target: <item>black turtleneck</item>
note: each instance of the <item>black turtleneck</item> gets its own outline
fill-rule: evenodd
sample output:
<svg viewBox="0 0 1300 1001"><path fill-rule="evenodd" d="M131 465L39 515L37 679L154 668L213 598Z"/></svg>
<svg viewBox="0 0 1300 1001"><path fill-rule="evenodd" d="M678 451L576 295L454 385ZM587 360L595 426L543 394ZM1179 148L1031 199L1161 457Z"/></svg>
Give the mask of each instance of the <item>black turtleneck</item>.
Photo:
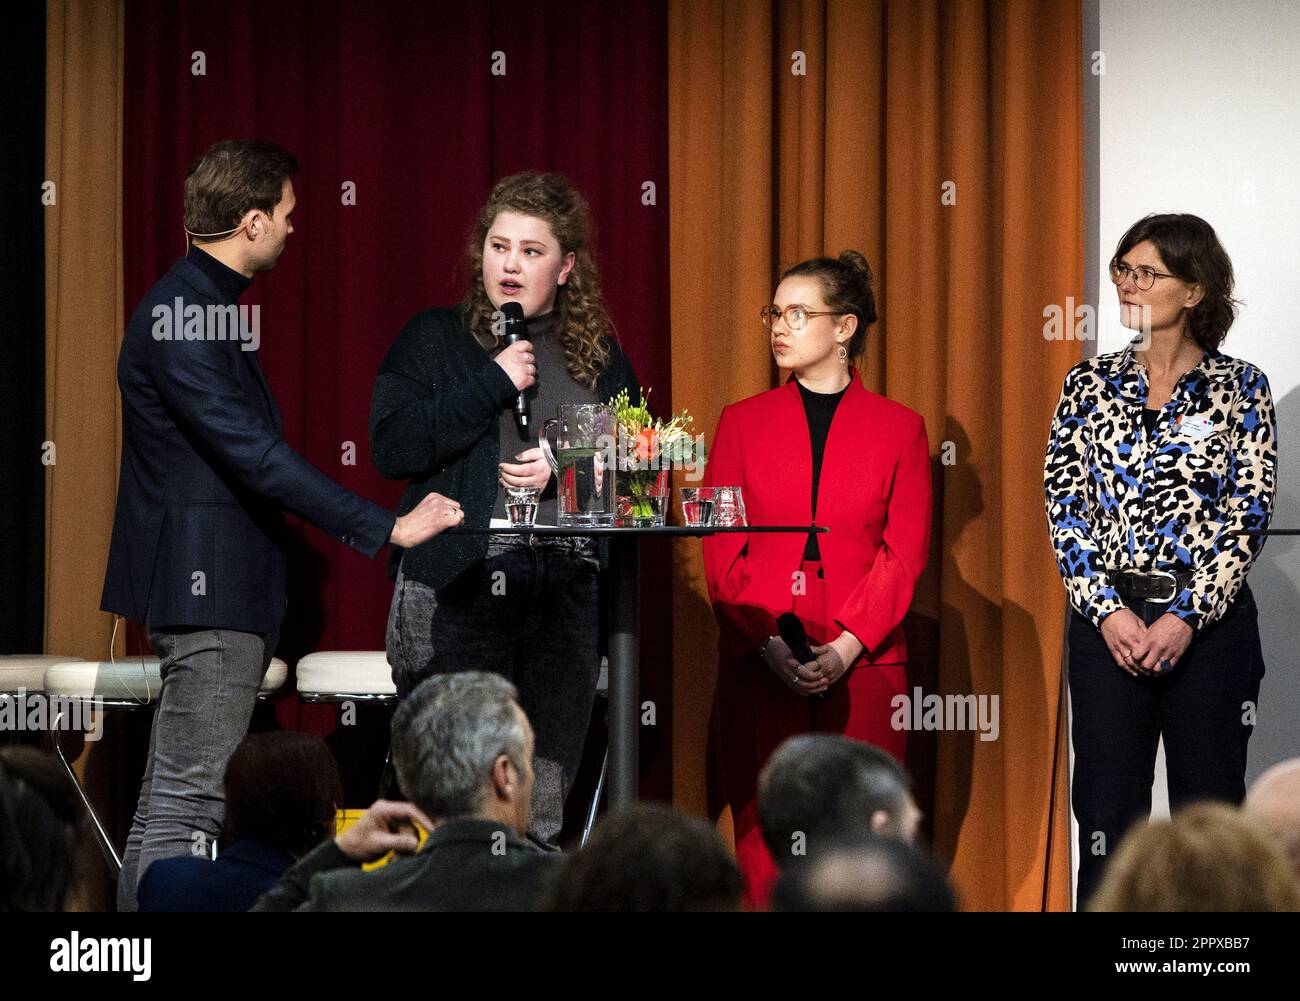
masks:
<svg viewBox="0 0 1300 1001"><path fill-rule="evenodd" d="M820 474L826 442L833 417L840 401L848 389L848 385L836 393L821 393L810 390L795 379L803 402L808 425L812 454L812 473L811 508L815 522L816 516ZM804 560L820 560L820 552L816 534L808 533L803 556Z"/></svg>
<svg viewBox="0 0 1300 1001"><path fill-rule="evenodd" d="M251 284L252 280L234 270L201 249L196 245L192 245L187 255L187 259L205 273L216 285L223 303L228 305L235 304L238 299Z"/></svg>
<svg viewBox="0 0 1300 1001"><path fill-rule="evenodd" d="M596 391L578 383L569 375L561 341L555 330L555 316L554 312L526 319L526 337L533 345L537 368L537 381L526 392L529 409L530 424L526 433L521 435L515 420L513 399L499 417L501 462L515 462L519 453L538 446L538 433L544 419L557 417L560 404L603 402ZM536 524L556 525L555 479L553 476L539 499ZM498 487L497 498L491 518L506 519L504 488Z"/></svg>

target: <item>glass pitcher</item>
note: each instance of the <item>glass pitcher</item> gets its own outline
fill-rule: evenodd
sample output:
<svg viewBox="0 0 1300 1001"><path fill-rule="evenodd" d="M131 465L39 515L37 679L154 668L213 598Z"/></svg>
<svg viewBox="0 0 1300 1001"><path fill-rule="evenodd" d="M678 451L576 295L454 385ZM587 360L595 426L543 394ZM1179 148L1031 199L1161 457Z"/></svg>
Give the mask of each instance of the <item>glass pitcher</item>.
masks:
<svg viewBox="0 0 1300 1001"><path fill-rule="evenodd" d="M616 420L613 408L606 404L562 404L558 409L559 417L542 421L538 433L539 444L557 477L557 524L562 527L608 527L614 524L615 510Z"/></svg>

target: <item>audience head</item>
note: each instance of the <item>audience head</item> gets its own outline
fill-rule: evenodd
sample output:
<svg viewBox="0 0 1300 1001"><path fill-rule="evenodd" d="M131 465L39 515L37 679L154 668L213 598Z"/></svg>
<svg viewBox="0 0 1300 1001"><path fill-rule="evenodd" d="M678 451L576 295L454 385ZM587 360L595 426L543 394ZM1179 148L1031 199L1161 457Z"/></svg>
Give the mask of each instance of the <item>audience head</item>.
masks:
<svg viewBox="0 0 1300 1001"><path fill-rule="evenodd" d="M712 825L702 819L680 815L660 805L639 804L604 819L584 848L570 857L560 869L542 910L569 912L650 912L733 911L738 907L743 881L734 861Z"/></svg>
<svg viewBox="0 0 1300 1001"><path fill-rule="evenodd" d="M83 810L70 781L53 756L28 746L0 747L0 912L55 912L64 910L81 876L84 822Z"/></svg>
<svg viewBox="0 0 1300 1001"><path fill-rule="evenodd" d="M343 803L342 783L336 761L324 741L319 736L289 731L273 731L247 735L232 754L224 773L225 807L222 842L227 847L240 840L255 839L278 847L299 858L334 832L336 813Z"/></svg>
<svg viewBox="0 0 1300 1001"><path fill-rule="evenodd" d="M1300 879L1300 757L1276 764L1264 772L1253 784L1247 795L1245 809L1247 816L1274 837L1296 874Z"/></svg>
<svg viewBox="0 0 1300 1001"><path fill-rule="evenodd" d="M912 840L921 816L909 791L909 780L903 767L889 753L864 742L833 734L806 734L787 739L773 752L759 778L758 811L763 838L778 867L784 870L789 863L815 857L830 843L870 833Z"/></svg>
<svg viewBox="0 0 1300 1001"><path fill-rule="evenodd" d="M1197 912L1292 911L1300 909L1300 892L1294 874L1279 849L1238 810L1220 803L1202 803L1180 810L1171 818L1135 825L1123 839L1088 907L1092 911L1143 912Z"/></svg>
<svg viewBox="0 0 1300 1001"><path fill-rule="evenodd" d="M865 351L869 326L877 319L870 267L862 253L847 249L836 258L824 257L804 261L785 271L774 294L774 305L781 310L781 318L765 317L771 335L776 363L782 370L802 372L832 362L851 366ZM797 316L801 306L805 316ZM776 352L779 343L785 350Z"/></svg>
<svg viewBox="0 0 1300 1001"><path fill-rule="evenodd" d="M943 872L927 854L915 845L895 838L868 834L827 847L818 857L784 873L773 889L771 901L774 910L788 912L950 912L955 910L955 898Z"/></svg>
<svg viewBox="0 0 1300 1001"><path fill-rule="evenodd" d="M435 821L459 817L475 817L503 822L523 834L529 826L533 776L533 733L527 717L518 705L516 687L497 674L485 672L466 672L433 676L420 683L397 709L392 722L393 762L400 787L409 800Z"/></svg>

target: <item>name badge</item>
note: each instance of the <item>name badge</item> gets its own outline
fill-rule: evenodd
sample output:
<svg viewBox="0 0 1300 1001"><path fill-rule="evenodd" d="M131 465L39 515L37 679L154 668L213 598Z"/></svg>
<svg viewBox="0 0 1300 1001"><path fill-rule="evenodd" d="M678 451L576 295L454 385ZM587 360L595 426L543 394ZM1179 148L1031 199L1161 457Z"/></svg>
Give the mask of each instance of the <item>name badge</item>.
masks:
<svg viewBox="0 0 1300 1001"><path fill-rule="evenodd" d="M1183 436L1195 439L1203 439L1213 434L1215 430L1213 422L1207 418L1187 416L1178 423L1178 433Z"/></svg>

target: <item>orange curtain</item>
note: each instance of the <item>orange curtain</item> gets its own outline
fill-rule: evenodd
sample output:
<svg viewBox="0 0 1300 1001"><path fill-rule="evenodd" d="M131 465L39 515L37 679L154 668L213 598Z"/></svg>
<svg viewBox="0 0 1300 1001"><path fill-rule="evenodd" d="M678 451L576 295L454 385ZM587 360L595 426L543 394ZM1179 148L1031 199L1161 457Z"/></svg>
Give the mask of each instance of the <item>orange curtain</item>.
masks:
<svg viewBox="0 0 1300 1001"><path fill-rule="evenodd" d="M121 236L121 160L124 11L114 0L50 1L47 5L46 177L55 183L56 201L46 215L46 426L55 461L46 468L46 649L49 653L106 659L112 630L112 617L98 610L115 505L121 428L115 366L124 324Z"/></svg>
<svg viewBox="0 0 1300 1001"><path fill-rule="evenodd" d="M999 696L998 739L967 731L909 735L908 761L932 825L934 851L947 863L967 910L1069 908L1069 824L1060 651L1064 598L1048 544L1041 495L1042 453L1060 382L1079 352L1043 336L1045 308L1083 300L1082 14L1080 0L954 0L755 2L751 0L671 0L669 11L672 383L675 409L688 408L707 435L724 404L777 385L766 334L757 317L783 269L805 258L856 247L874 266L880 316L864 364L866 385L924 414L935 459L936 509L931 563L907 628L915 659L908 672L925 693ZM709 809L705 751L716 664L698 543L682 542L675 551L674 787L677 806L701 813Z"/></svg>
<svg viewBox="0 0 1300 1001"><path fill-rule="evenodd" d="M54 182L55 200L46 213L46 427L54 461L46 469L45 653L107 660L112 634L112 617L98 610L116 497L121 428L115 366L124 321L121 237L121 160L124 9L116 0L51 0L47 4L46 177ZM101 741L87 744L74 765L112 828L121 826L132 807L117 795L123 784L120 720L108 719ZM78 908L111 910L112 882L97 862L84 884ZM116 654L125 653L124 633L117 637Z"/></svg>

